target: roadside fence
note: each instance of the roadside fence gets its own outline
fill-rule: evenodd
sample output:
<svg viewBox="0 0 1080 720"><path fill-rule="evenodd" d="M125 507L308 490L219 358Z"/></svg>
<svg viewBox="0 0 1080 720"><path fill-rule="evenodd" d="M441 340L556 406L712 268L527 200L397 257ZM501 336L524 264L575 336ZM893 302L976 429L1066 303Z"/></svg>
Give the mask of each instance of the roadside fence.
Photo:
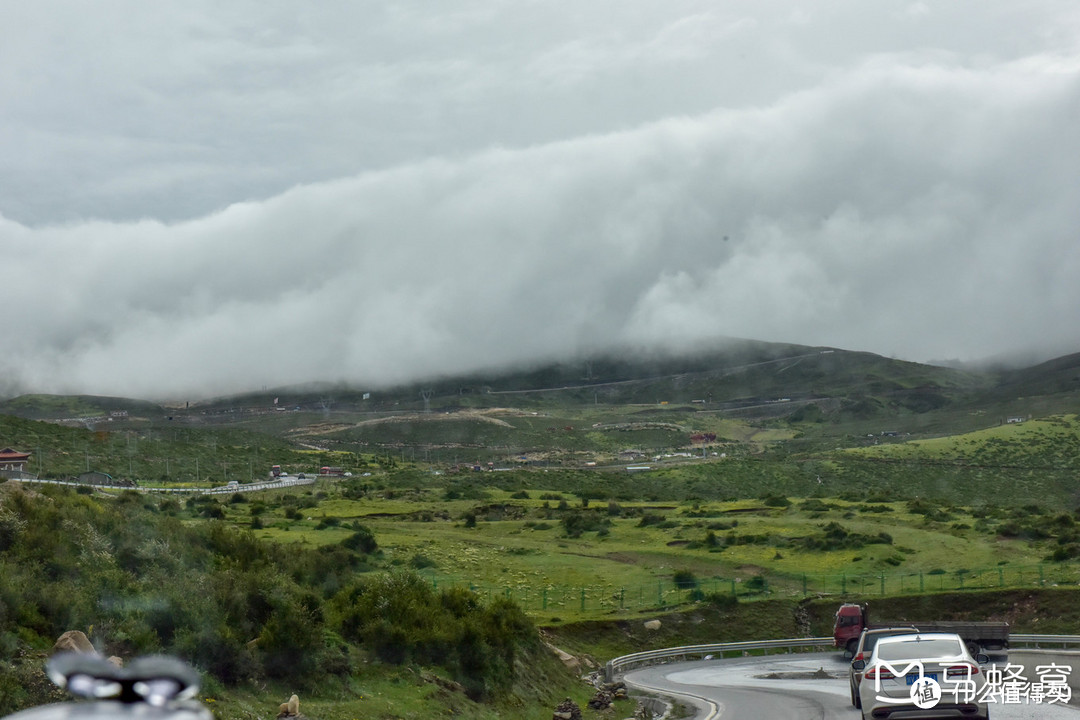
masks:
<svg viewBox="0 0 1080 720"><path fill-rule="evenodd" d="M1002 589L1071 586L1080 586L1080 563L1047 563L1040 564L946 571L941 570L827 575L775 573L724 578L701 578L676 582L669 579L647 584L622 586L611 584L580 586L553 584L534 586L520 584L503 586L475 583L463 578L425 573L434 588L465 587L488 599L503 597L513 600L527 613L617 613L621 611L662 610L682 605L703 602L723 603L774 597L834 596L838 598Z"/></svg>

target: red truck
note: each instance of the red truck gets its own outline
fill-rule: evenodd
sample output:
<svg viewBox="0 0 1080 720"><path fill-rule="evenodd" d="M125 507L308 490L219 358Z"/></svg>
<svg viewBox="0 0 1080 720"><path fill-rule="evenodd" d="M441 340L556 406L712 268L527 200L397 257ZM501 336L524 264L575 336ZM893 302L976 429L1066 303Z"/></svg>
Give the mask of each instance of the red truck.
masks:
<svg viewBox="0 0 1080 720"><path fill-rule="evenodd" d="M914 626L924 632L945 632L958 634L964 641L973 657L980 649L995 650L1008 649L1009 625L1005 622L979 621L948 621L890 620L870 621L866 605L845 602L837 611L833 634L835 647L844 649L848 653L853 655L863 629L872 628L907 626Z"/></svg>

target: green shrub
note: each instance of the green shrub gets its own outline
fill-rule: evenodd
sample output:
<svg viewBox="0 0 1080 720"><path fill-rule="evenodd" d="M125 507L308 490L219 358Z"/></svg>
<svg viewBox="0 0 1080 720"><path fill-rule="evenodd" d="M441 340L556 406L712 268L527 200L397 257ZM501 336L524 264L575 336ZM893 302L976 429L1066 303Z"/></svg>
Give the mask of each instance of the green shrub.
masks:
<svg viewBox="0 0 1080 720"><path fill-rule="evenodd" d="M652 525L658 525L665 522L666 518L662 515L655 513L650 513L646 512L641 517L638 523L638 527L646 527Z"/></svg>
<svg viewBox="0 0 1080 720"><path fill-rule="evenodd" d="M576 510L565 513L560 520L562 526L567 537L575 538L579 537L585 532L601 532L607 530L612 521L595 510Z"/></svg>
<svg viewBox="0 0 1080 720"><path fill-rule="evenodd" d="M672 579L675 585L680 589L685 590L698 587L698 581L694 573L687 569L681 569L674 572Z"/></svg>
<svg viewBox="0 0 1080 720"><path fill-rule="evenodd" d="M706 595L705 600L710 604L719 608L727 608L734 607L738 602L737 596L733 594L729 593L714 592Z"/></svg>
<svg viewBox="0 0 1080 720"><path fill-rule="evenodd" d="M368 527L354 523L352 527L354 531L352 535L341 541L341 545L351 550L364 554L370 554L376 551L378 547L374 534Z"/></svg>
<svg viewBox="0 0 1080 720"><path fill-rule="evenodd" d="M409 563L410 567L417 569L436 567L437 563L433 560L418 552L416 553L410 558Z"/></svg>

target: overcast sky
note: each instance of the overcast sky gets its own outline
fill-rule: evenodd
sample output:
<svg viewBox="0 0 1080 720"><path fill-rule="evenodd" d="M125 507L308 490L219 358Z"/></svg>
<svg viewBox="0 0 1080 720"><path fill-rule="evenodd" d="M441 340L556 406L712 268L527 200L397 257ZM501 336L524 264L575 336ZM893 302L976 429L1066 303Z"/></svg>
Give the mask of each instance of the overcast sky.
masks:
<svg viewBox="0 0 1080 720"><path fill-rule="evenodd" d="M601 350L617 343L682 347L721 336L867 350L914 361L970 360L1017 351L1080 352L1080 5L1073 0L822 0L411 0L309 3L112 0L0 0L0 266L5 326L0 351L0 392L74 392L154 397L203 396L312 380L378 384Z"/></svg>

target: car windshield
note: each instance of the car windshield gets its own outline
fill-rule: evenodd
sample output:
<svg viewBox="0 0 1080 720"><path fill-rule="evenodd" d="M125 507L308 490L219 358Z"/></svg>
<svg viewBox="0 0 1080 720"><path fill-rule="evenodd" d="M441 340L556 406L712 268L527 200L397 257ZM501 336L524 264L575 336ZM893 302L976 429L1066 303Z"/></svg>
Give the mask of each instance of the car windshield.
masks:
<svg viewBox="0 0 1080 720"><path fill-rule="evenodd" d="M799 657L829 679L771 683L777 697L796 685L845 682L883 641L862 631L908 625L962 636L964 651L1007 652L1015 634L1072 631L1080 583L1080 2L1065 0L323 0L2 0L0 33L0 713L52 704L79 687L158 702L170 678L77 678L61 690L48 681L47 660L67 649L129 667L144 656L177 658L200 675L199 701L220 719L639 718L659 707L616 696L639 651L723 666L735 653L829 648L832 656ZM884 652L958 655L931 642ZM727 711L726 720L775 707L766 701ZM701 687L762 686L748 676Z"/></svg>
<svg viewBox="0 0 1080 720"><path fill-rule="evenodd" d="M916 659L926 659L940 657L954 657L963 653L962 647L958 640L949 638L936 638L932 639L914 639L897 642L887 642L879 643L876 648L876 657L881 660Z"/></svg>

